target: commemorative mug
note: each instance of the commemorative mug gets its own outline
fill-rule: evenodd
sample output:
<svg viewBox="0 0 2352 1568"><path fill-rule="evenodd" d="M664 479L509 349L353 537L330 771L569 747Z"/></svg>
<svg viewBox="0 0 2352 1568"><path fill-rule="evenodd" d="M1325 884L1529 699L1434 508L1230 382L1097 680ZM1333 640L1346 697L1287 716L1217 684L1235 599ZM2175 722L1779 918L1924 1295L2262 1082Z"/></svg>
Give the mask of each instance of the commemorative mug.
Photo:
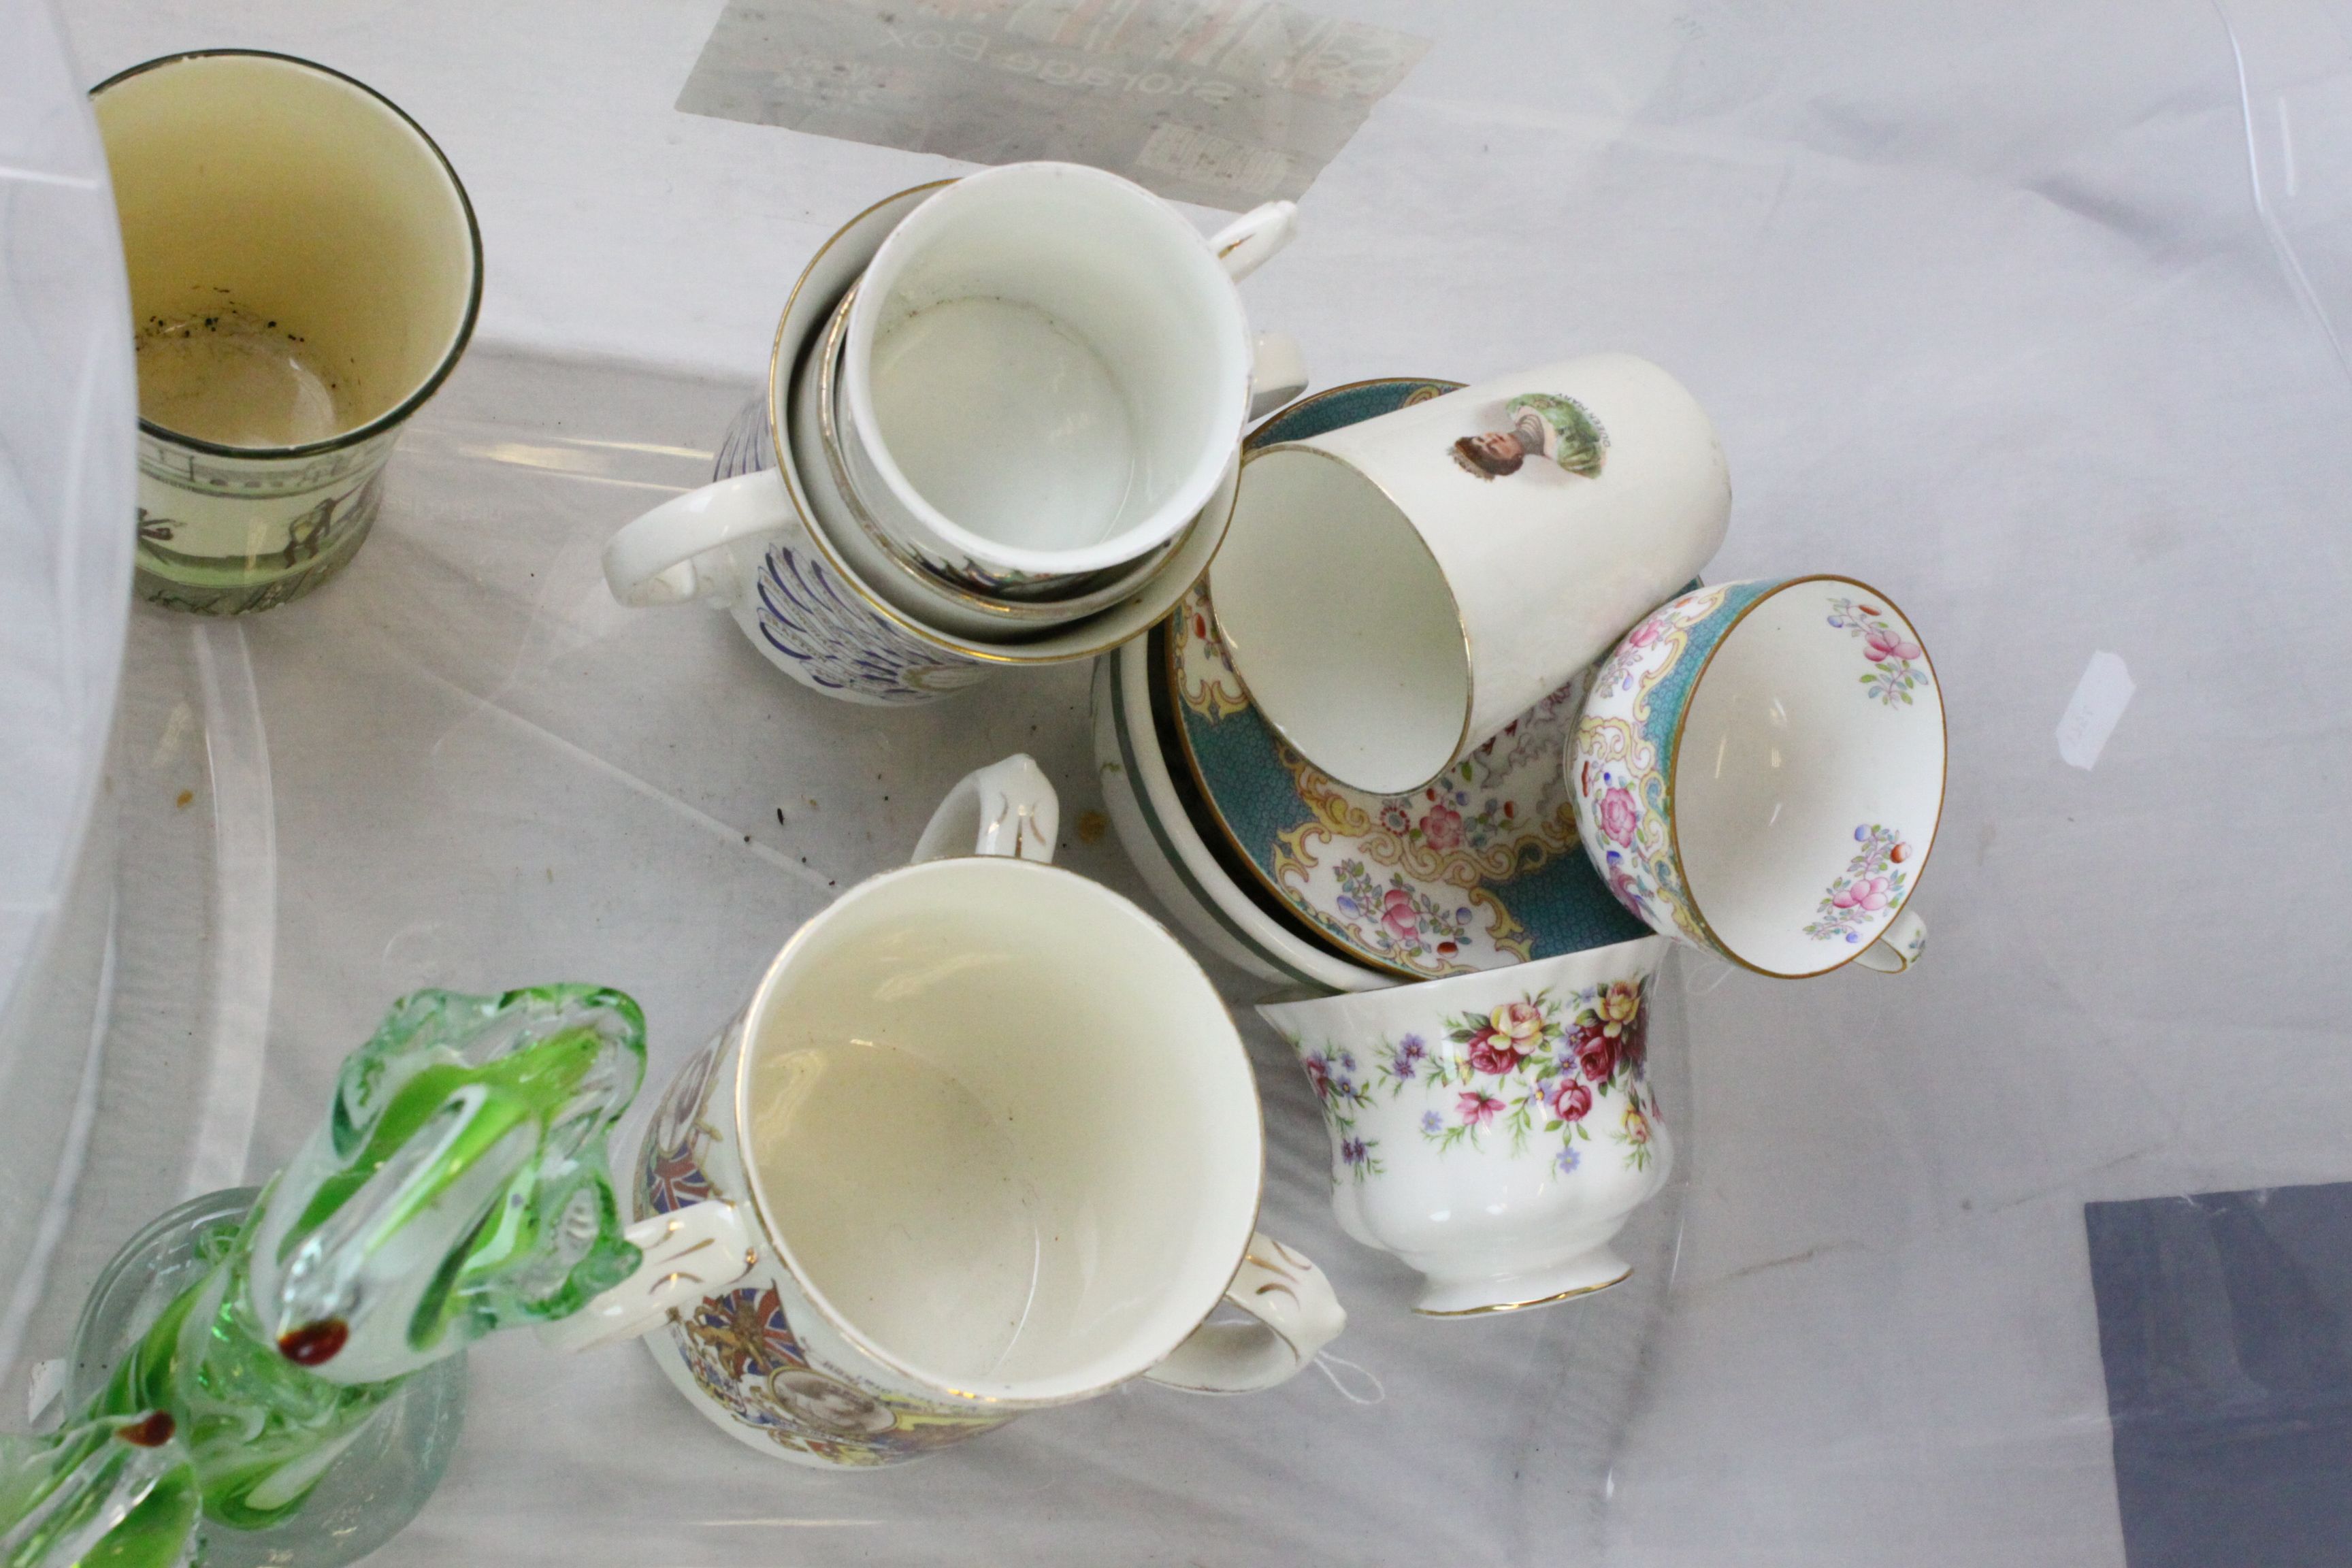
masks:
<svg viewBox="0 0 2352 1568"><path fill-rule="evenodd" d="M137 584L142 597L173 607L221 616L265 609L307 594L338 573L360 548L379 510L383 472L403 426L454 369L476 323L483 276L478 232L466 192L438 146L396 106L360 82L312 62L257 51L213 50L163 57L110 78L91 93L118 205L132 304L140 401Z"/></svg>
<svg viewBox="0 0 2352 1568"><path fill-rule="evenodd" d="M1907 968L1925 950L1926 924L1907 909L1940 824L1948 743L1941 689L1917 631L1886 595L1851 578L1825 574L1726 584L1683 594L1642 619L1597 669L1565 761L1581 842L1612 892L1655 931L1769 976L1821 975L1851 962L1890 973Z"/></svg>
<svg viewBox="0 0 2352 1568"><path fill-rule="evenodd" d="M1118 894L1049 863L1059 816L1053 790L1030 758L1016 755L961 781L923 833L911 865L867 879L802 927L771 963L744 1010L681 1069L656 1110L632 1166L638 1272L541 1336L569 1349L643 1334L669 1380L713 1423L760 1451L809 1465L877 1466L909 1459L1037 1408L1087 1399L1138 1376L1196 1392L1243 1393L1286 1381L1342 1328L1346 1317L1319 1269L1256 1229L1264 1139L1254 1078L1234 1023L1201 968L1160 926ZM1247 1317L1208 1322L1223 1302Z"/></svg>
<svg viewBox="0 0 2352 1568"><path fill-rule="evenodd" d="M1234 284L1288 242L1297 223L1293 203L1267 203L1207 239L1163 200L1120 176L1076 163L1019 163L959 179L920 205L881 244L846 305L837 388L838 449L845 487L883 546L945 584L1009 601L1055 601L1135 580L1209 500L1239 442L1257 376L1254 343Z"/></svg>
<svg viewBox="0 0 2352 1568"><path fill-rule="evenodd" d="M1489 1314L1563 1301L1618 1284L1633 1271L1610 1245L1634 1209L1666 1184L1673 1150L1646 1068L1651 992L1668 943L1654 935L1515 966L1342 996L1258 1006L1299 1058L1321 1107L1333 1150L1333 1206L1340 1226L1353 1239L1400 1257L1425 1277L1413 1311L1441 1317Z"/></svg>
<svg viewBox="0 0 2352 1568"><path fill-rule="evenodd" d="M1726 534L1730 496L1725 460L1707 415L1686 390L1662 368L1625 353L1574 359L1464 388L1318 436L1257 447L1245 461L1233 524L1209 577L1226 647L1263 718L1313 764L1341 782L1377 795L1402 795L1425 786L1603 652L1646 611L1697 574Z"/></svg>

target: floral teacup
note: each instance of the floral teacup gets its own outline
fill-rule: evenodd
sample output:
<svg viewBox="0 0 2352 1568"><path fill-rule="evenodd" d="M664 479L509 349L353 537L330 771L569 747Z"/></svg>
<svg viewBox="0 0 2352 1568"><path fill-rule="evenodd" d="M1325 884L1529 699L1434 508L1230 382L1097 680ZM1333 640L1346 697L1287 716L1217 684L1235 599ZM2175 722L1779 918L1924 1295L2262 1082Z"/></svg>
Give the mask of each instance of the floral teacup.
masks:
<svg viewBox="0 0 2352 1568"><path fill-rule="evenodd" d="M1947 761L1942 689L1913 624L1878 590L1848 578L1823 575L1719 584L1679 595L1642 620L1597 669L1566 763L1582 843L1612 893L1655 931L1769 976L1810 977L1853 962L1890 973L1906 968L1925 948L1925 924L1906 910L1939 826Z"/></svg>
<svg viewBox="0 0 2352 1568"><path fill-rule="evenodd" d="M1334 1213L1349 1237L1400 1257L1427 1278L1413 1310L1431 1317L1489 1313L1563 1301L1622 1281L1632 1270L1609 1246L1632 1212L1665 1184L1672 1150L1646 1069L1650 989L1667 944L1654 936L1516 966L1374 992L1257 1008L1297 1053L1320 1101L1334 1151Z"/></svg>

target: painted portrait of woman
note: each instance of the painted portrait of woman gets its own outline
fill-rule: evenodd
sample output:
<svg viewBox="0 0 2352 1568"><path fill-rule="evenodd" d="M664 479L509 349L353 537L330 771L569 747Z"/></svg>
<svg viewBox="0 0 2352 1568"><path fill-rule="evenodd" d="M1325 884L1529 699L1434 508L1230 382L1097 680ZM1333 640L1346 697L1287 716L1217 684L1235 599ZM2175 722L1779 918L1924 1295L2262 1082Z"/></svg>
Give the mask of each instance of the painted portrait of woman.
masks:
<svg viewBox="0 0 2352 1568"><path fill-rule="evenodd" d="M1529 457L1549 459L1568 472L1596 479L1603 469L1609 445L1607 433L1589 409L1573 398L1556 394L1532 393L1514 396L1504 405L1506 427L1458 439L1452 447L1455 462L1467 472L1486 480L1517 473Z"/></svg>

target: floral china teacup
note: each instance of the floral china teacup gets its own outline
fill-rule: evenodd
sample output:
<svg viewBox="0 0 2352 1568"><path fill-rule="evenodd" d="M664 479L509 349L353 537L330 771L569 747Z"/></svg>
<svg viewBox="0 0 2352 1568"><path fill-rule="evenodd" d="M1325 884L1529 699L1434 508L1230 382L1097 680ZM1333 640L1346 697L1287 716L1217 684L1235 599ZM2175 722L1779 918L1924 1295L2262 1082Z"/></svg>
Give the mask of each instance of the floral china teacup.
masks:
<svg viewBox="0 0 2352 1568"><path fill-rule="evenodd" d="M1822 575L1726 584L1682 595L1644 617L1596 670L1566 762L1580 837L1592 861L1617 899L1660 933L1776 978L1814 976L1853 962L1889 973L1906 969L1924 950L1926 925L1906 909L1935 838L1943 805L1947 742L1941 688L1916 628L1883 593L1850 578Z"/></svg>
<svg viewBox="0 0 2352 1568"><path fill-rule="evenodd" d="M1334 1213L1351 1238L1398 1256L1426 1277L1413 1310L1428 1317L1480 1315L1562 1301L1620 1283L1632 1270L1610 1245L1633 1211L1666 1184L1672 1148L1646 1069L1651 987L1668 944L1654 936L1520 965L1373 992L1257 1008L1296 1051L1319 1100L1333 1145Z"/></svg>

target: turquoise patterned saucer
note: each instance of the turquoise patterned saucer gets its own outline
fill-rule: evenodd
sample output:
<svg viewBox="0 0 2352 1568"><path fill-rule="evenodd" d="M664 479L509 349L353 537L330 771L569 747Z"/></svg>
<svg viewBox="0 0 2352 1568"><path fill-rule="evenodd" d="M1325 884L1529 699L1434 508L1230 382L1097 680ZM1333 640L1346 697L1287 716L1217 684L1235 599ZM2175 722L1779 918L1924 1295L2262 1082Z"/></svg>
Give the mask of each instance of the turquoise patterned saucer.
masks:
<svg viewBox="0 0 2352 1568"><path fill-rule="evenodd" d="M1181 795L1212 851L1247 894L1286 927L1344 959L1412 980L1469 973L1628 941L1647 931L1608 893L1580 847L1561 757L1582 700L1582 678L1552 695L1433 784L1404 796L1375 796L1340 784L1309 764L1256 714L1217 637L1205 580L1152 632L1149 651L1152 705ZM1248 448L1307 437L1443 395L1459 383L1398 377L1348 384L1302 400L1271 417L1249 437Z"/></svg>

